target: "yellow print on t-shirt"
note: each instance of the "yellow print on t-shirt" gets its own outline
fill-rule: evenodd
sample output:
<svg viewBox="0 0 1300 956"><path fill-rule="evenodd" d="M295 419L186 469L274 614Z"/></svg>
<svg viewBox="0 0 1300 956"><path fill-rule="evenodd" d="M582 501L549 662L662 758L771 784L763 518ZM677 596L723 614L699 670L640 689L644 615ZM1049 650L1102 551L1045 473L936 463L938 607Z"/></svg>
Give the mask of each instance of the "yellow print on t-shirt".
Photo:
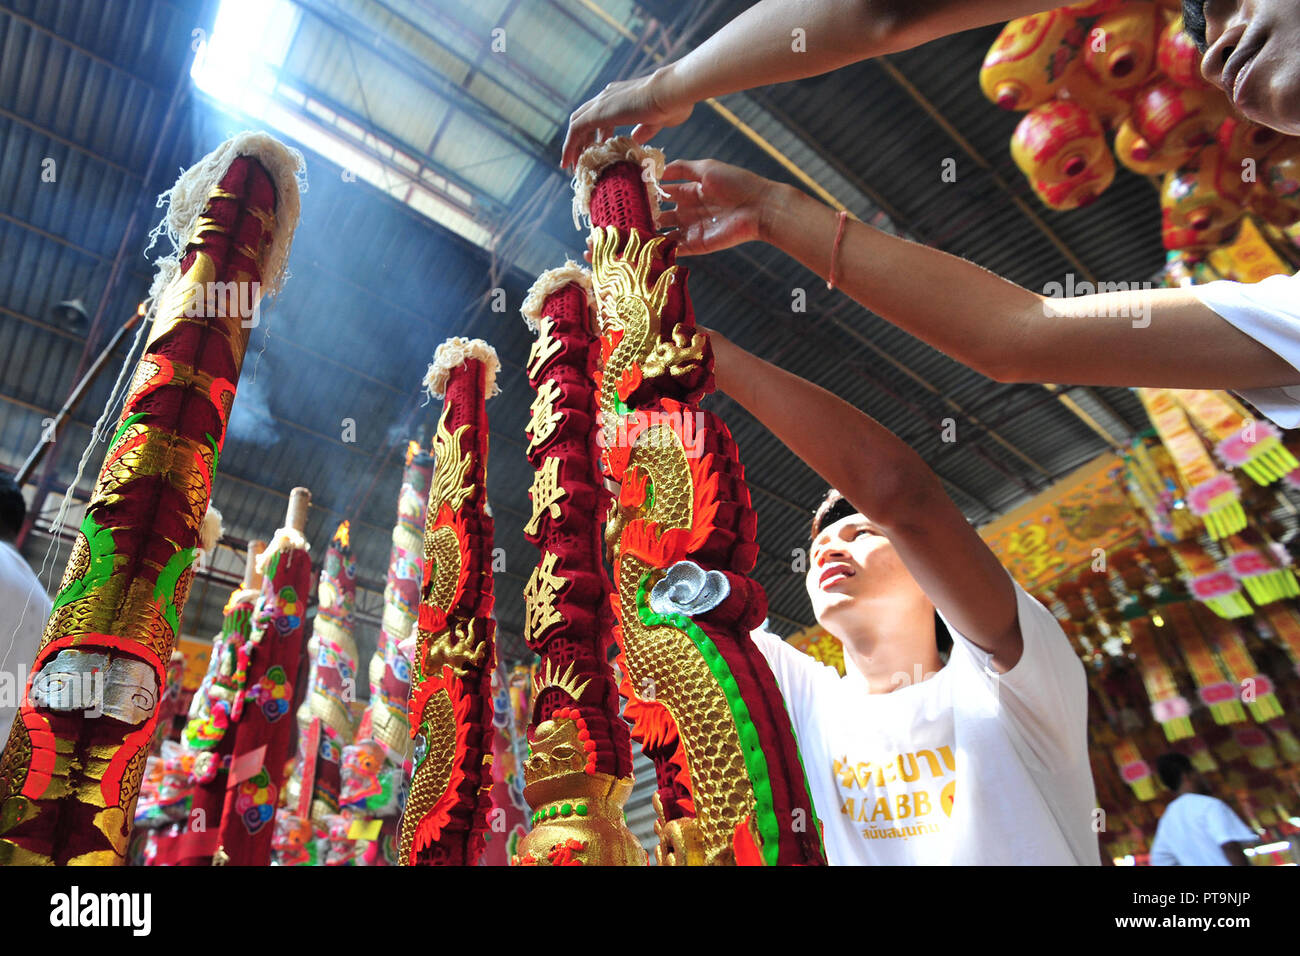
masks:
<svg viewBox="0 0 1300 956"><path fill-rule="evenodd" d="M850 762L847 757L833 760L833 769L842 797L841 812L857 823L866 824L861 834L868 839L901 839L941 832L951 815L955 788L955 759L949 746L892 755L870 761ZM845 793L856 789L864 791L861 795Z"/></svg>

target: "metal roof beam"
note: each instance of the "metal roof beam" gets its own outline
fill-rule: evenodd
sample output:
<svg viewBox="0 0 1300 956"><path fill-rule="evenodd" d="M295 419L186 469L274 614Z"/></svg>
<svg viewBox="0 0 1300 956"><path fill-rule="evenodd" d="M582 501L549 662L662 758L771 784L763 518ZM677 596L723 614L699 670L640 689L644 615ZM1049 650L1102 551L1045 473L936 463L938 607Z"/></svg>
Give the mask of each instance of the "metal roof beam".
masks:
<svg viewBox="0 0 1300 956"><path fill-rule="evenodd" d="M396 46L364 22L335 8L326 9L316 0L291 0L294 4L340 34L347 40L354 40L388 57L393 66L448 102L454 109L458 99L471 108L465 110L481 120L485 126L507 139L525 152L544 151L545 147L530 134L494 112L485 104L473 97L431 66L409 52Z"/></svg>
<svg viewBox="0 0 1300 956"><path fill-rule="evenodd" d="M0 6L0 15L5 15L73 51L132 80L159 95L166 95L170 92L167 88L106 59L90 50L73 42L67 37L54 31L31 19L5 6Z"/></svg>

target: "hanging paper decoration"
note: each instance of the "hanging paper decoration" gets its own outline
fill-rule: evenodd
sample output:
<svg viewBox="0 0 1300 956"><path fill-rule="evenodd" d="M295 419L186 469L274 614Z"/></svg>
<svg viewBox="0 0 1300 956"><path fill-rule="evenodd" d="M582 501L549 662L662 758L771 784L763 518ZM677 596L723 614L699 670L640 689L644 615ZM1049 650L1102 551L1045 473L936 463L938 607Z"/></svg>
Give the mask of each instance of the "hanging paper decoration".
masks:
<svg viewBox="0 0 1300 956"><path fill-rule="evenodd" d="M1278 716L1265 723L1274 740L1278 751L1284 761L1291 764L1300 763L1300 742L1284 716Z"/></svg>
<svg viewBox="0 0 1300 956"><path fill-rule="evenodd" d="M625 824L623 808L633 786L629 729L619 714L618 686L608 661L613 638L609 597L612 587L601 560L601 517L611 501L600 474L599 413L592 379L600 345L593 328L591 281L585 269L571 263L542 274L531 288L522 310L526 321L537 334L525 370L536 393L526 431L528 457L536 473L531 491L532 513L524 534L541 554L525 588L525 640L541 659L533 680L531 721L527 731L529 754L523 765L525 799L531 807L532 829L520 842L511 861L518 865L643 865L647 855ZM665 744L676 754L675 731Z"/></svg>
<svg viewBox="0 0 1300 956"><path fill-rule="evenodd" d="M1267 485L1280 479L1300 465L1294 455L1281 444L1279 430L1266 421L1258 421L1226 392L1207 390L1172 390L1173 394L1205 435L1215 442L1215 453L1226 467L1243 469L1257 484Z"/></svg>
<svg viewBox="0 0 1300 956"><path fill-rule="evenodd" d="M1275 604L1264 608L1262 613L1295 666L1300 673L1300 618L1290 604Z"/></svg>
<svg viewBox="0 0 1300 956"><path fill-rule="evenodd" d="M1240 501L1240 490L1232 477L1216 468L1199 437L1192 428L1182 407L1172 390L1139 388L1137 392L1152 422L1173 459L1187 494L1188 505L1195 514L1202 518L1211 537L1218 539L1239 531L1246 526L1246 517Z"/></svg>
<svg viewBox="0 0 1300 956"><path fill-rule="evenodd" d="M1230 536L1224 543L1228 569L1234 578L1240 581L1256 604L1262 606L1284 599L1300 596L1300 587L1291 568L1287 566L1284 549L1272 547L1255 532L1249 528L1247 534ZM1247 535L1256 542L1247 541Z"/></svg>
<svg viewBox="0 0 1300 956"><path fill-rule="evenodd" d="M1199 532L1201 524L1187 507L1176 469L1168 452L1152 430L1135 436L1124 455L1125 469L1125 487L1130 497L1141 510L1156 537L1165 541L1178 541Z"/></svg>
<svg viewBox="0 0 1300 956"><path fill-rule="evenodd" d="M1250 616L1253 612L1238 580L1228 571L1219 567L1218 563L1192 540L1172 544L1169 549L1176 557L1183 570L1187 586L1192 595L1221 617L1230 618Z"/></svg>
<svg viewBox="0 0 1300 956"><path fill-rule="evenodd" d="M1241 689L1221 667L1215 656L1214 649L1198 627L1190 605L1174 604L1164 608L1166 618L1174 629L1175 639L1196 685L1202 702L1207 706L1215 722L1222 725L1242 722L1247 719L1239 697Z"/></svg>
<svg viewBox="0 0 1300 956"><path fill-rule="evenodd" d="M166 669L179 632L180 615L192 578L200 527L209 499L251 324L241 311L207 307L215 284L249 289L251 302L280 284L297 215L297 174L302 158L263 134L242 134L184 173L169 194L173 202L164 229L184 248L162 263L152 290L152 324L90 500L0 764L0 863L122 865ZM85 688L104 706L88 706Z"/></svg>
<svg viewBox="0 0 1300 956"><path fill-rule="evenodd" d="M1272 681L1260 672L1245 645L1241 632L1235 624L1206 615L1200 614L1200 623L1212 638L1220 660L1230 679L1235 685L1252 718L1261 723L1277 718L1283 714L1281 705L1274 692Z"/></svg>
<svg viewBox="0 0 1300 956"><path fill-rule="evenodd" d="M1157 783L1150 766L1143 758L1140 750L1131 738L1125 738L1112 748L1113 760L1122 778L1139 800L1146 801L1154 799L1157 792Z"/></svg>
<svg viewBox="0 0 1300 956"><path fill-rule="evenodd" d="M399 859L402 865L473 865L482 853L490 799L493 725L490 680L496 657L492 562L493 522L487 511L486 469L489 445L485 400L495 394L499 361L494 350L483 341L452 338L438 347L424 383L430 394L445 400L433 447L436 463L431 482L424 537L424 570L412 662L408 722L414 745L410 792L399 827Z"/></svg>
<svg viewBox="0 0 1300 956"><path fill-rule="evenodd" d="M592 223L592 283L601 329L601 368L597 380L605 472L621 486L605 532L613 552L615 629L628 699L634 737L652 746L667 738L671 721L686 757L686 768L674 769L672 761L658 761L660 824L673 859L701 856L705 863L821 864L825 855L789 718L769 666L748 635L765 618L766 597L749 575L757 557L756 523L737 450L723 421L696 404L713 387L711 347L695 324L683 273L675 266L672 241L655 235L655 174L663 170L663 155L622 138L592 147L579 161L574 207ZM690 801L669 802L681 788L689 789Z"/></svg>
<svg viewBox="0 0 1300 956"><path fill-rule="evenodd" d="M1171 669L1161 656L1155 642L1153 622L1148 618L1137 618L1127 623L1132 638L1131 649L1137 657L1153 716L1161 725L1167 739L1172 742L1190 737L1194 734L1190 718L1191 705L1180 693Z"/></svg>

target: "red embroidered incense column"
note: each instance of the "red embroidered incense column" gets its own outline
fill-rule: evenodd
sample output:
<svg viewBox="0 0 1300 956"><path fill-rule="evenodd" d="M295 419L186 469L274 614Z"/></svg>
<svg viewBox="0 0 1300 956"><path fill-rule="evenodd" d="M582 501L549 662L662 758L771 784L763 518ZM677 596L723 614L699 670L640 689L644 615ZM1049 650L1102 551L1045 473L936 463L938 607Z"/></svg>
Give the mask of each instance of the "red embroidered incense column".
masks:
<svg viewBox="0 0 1300 956"><path fill-rule="evenodd" d="M155 308L144 348L91 498L0 765L0 863L123 864L148 746L157 720L157 699L179 629L179 613L189 589L200 524L207 508L257 299L280 285L298 210L297 172L302 158L263 134L241 134L182 175L169 194L171 203L163 228L178 246L177 256L163 260L153 288ZM229 290L236 290L238 302L230 309Z"/></svg>
<svg viewBox="0 0 1300 956"><path fill-rule="evenodd" d="M267 544L263 540L250 541L242 585L233 591L225 606L221 632L214 639L208 670L191 704L190 718L183 732L183 743L189 759L189 780L193 795L186 827L159 849L159 863L208 866L212 858L225 795L234 741L233 725L241 718L246 698L248 670L249 639L252 633L254 613L263 579L256 565Z"/></svg>
<svg viewBox="0 0 1300 956"><path fill-rule="evenodd" d="M492 567L493 523L486 510L486 473L489 431L484 401L498 392L495 382L499 364L495 351L483 341L454 338L439 346L425 382L430 393L445 400L434 443L435 467L430 488L424 539L424 573L412 670L408 719L414 743L414 764L407 803L400 824L400 862L404 865L473 865L483 850L491 780L492 715L491 672L495 665Z"/></svg>
<svg viewBox="0 0 1300 956"><path fill-rule="evenodd" d="M764 590L748 576L757 558L756 521L735 445L724 422L696 404L713 387L712 356L707 337L695 327L684 271L675 264L673 241L655 235L656 185L663 155L623 138L589 148L577 164L575 213L589 215L592 228L592 280L602 335L602 367L597 376L606 472L622 485L605 534L614 550L615 615L633 736L648 744L659 774L660 860L680 863L823 864L820 834L788 715L770 668L748 636L767 613Z"/></svg>
<svg viewBox="0 0 1300 956"><path fill-rule="evenodd" d="M274 813L284 784L293 730L292 704L295 684L306 649L306 608L312 568L304 533L310 505L310 492L302 487L291 490L285 521L257 562L263 579L248 646L247 690L241 717L232 726L234 741L213 863L262 867L270 863Z"/></svg>
<svg viewBox="0 0 1300 956"><path fill-rule="evenodd" d="M407 714L411 665L399 646L409 638L417 619L423 570L423 528L434 459L421 446L423 436L409 443L391 546L379 643L369 666L370 697L353 745L344 749L340 804L356 815L357 826L367 830L359 856L366 865L397 865L397 833L402 784L411 744Z"/></svg>
<svg viewBox="0 0 1300 956"><path fill-rule="evenodd" d="M531 491L532 514L524 533L542 554L526 586L525 641L542 658L534 682L529 756L524 763L524 795L532 809L533 828L522 840L511 862L518 865L644 865L647 855L624 823L623 807L633 787L629 730L619 715L618 687L608 660L613 623L607 599L612 589L601 559L601 516L611 500L600 473L596 398L593 376L599 348L590 303L590 281L585 271L570 263L539 276L523 306L524 319L539 335L530 352L526 373L537 394L531 408L527 454L536 471Z"/></svg>
<svg viewBox="0 0 1300 956"><path fill-rule="evenodd" d="M352 636L356 583L356 563L352 556L349 521L341 522L331 541L319 579L317 612L307 649L310 661L307 695L297 713L298 749L294 772L286 788L286 799L281 810L309 820L322 835L330 829L330 818L339 814L342 757L344 748L352 743L354 725L350 704L356 697L357 650Z"/></svg>

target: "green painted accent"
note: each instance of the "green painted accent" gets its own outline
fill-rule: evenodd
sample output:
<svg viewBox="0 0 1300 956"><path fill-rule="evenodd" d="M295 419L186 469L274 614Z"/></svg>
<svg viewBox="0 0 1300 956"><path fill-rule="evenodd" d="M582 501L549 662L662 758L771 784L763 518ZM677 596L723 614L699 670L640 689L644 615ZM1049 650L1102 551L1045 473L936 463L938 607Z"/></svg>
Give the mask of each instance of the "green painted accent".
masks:
<svg viewBox="0 0 1300 956"><path fill-rule="evenodd" d="M117 429L108 445L108 449L112 449L126 429L146 417L145 413L139 412L131 415L124 419Z"/></svg>
<svg viewBox="0 0 1300 956"><path fill-rule="evenodd" d="M648 607L648 583L650 576L649 572L642 577L636 596L636 605L640 621L647 626L670 626L685 633L693 642L725 696L739 737L748 776L756 798L755 813L765 864L775 866L779 853L780 827L773 806L774 801L768 767L757 733L746 706L738 691L738 686L725 660L710 637L690 618L682 614L659 615Z"/></svg>
<svg viewBox="0 0 1300 956"><path fill-rule="evenodd" d="M197 557L197 549L192 548L176 551L160 572L155 584L153 598L162 602L161 608L165 619L172 628L173 635L179 636L180 624L180 610L175 604L174 598L177 584L181 576Z"/></svg>
<svg viewBox="0 0 1300 956"><path fill-rule="evenodd" d="M268 563L264 576L268 580L273 580L277 571L279 562L283 553L283 549L276 551Z"/></svg>
<svg viewBox="0 0 1300 956"><path fill-rule="evenodd" d="M560 806L560 814L566 817L571 816L573 812L573 807L571 803L566 802Z"/></svg>
<svg viewBox="0 0 1300 956"><path fill-rule="evenodd" d="M553 818L558 815L558 808L553 805L548 809L547 813L548 817Z"/></svg>
<svg viewBox="0 0 1300 956"><path fill-rule="evenodd" d="M205 438L209 444L213 454L213 458L212 473L208 476L210 485L214 478L217 470L220 456L220 450L217 442L211 434L205 432Z"/></svg>
<svg viewBox="0 0 1300 956"><path fill-rule="evenodd" d="M618 415L623 416L630 414L631 410L629 406L620 398L615 395L615 410Z"/></svg>
<svg viewBox="0 0 1300 956"><path fill-rule="evenodd" d="M652 477L647 477L646 492L645 513L648 514L653 512L656 497L655 490L656 492L654 481Z"/></svg>
<svg viewBox="0 0 1300 956"><path fill-rule="evenodd" d="M588 813L588 806L584 803L579 803L575 809L576 814L581 817L585 817Z"/></svg>
<svg viewBox="0 0 1300 956"><path fill-rule="evenodd" d="M56 610L86 596L94 590L104 585L112 576L117 567L126 562L127 557L116 553L112 530L99 526L92 513L86 513L80 528L89 545L89 560L86 572L82 577L71 582L56 595L52 609Z"/></svg>

